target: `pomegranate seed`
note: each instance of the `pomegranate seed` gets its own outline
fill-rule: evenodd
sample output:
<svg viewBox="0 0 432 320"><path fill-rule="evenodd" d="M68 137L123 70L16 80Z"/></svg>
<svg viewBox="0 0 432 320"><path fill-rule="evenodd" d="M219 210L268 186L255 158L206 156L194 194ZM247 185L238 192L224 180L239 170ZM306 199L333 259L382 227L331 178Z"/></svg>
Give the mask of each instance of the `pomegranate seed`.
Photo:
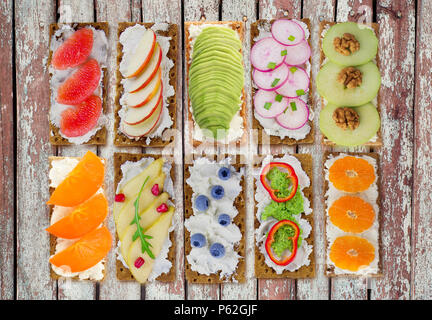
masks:
<svg viewBox="0 0 432 320"><path fill-rule="evenodd" d="M152 187L151 191L154 196L158 196L160 192L158 184L156 184Z"/></svg>
<svg viewBox="0 0 432 320"><path fill-rule="evenodd" d="M168 211L168 207L166 203L161 204L157 209L157 212L162 213Z"/></svg>
<svg viewBox="0 0 432 320"><path fill-rule="evenodd" d="M124 202L125 200L125 195L121 193L122 194L116 194L115 197L115 202Z"/></svg>
<svg viewBox="0 0 432 320"><path fill-rule="evenodd" d="M137 258L134 264L134 265L136 268L140 268L144 263L145 262L143 258L142 257L138 257L140 258Z"/></svg>

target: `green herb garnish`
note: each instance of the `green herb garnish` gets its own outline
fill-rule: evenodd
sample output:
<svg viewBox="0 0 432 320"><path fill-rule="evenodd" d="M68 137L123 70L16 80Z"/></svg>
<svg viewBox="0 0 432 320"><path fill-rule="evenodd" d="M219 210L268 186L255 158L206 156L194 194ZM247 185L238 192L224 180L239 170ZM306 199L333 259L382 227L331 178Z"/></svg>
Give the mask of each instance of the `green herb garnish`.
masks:
<svg viewBox="0 0 432 320"><path fill-rule="evenodd" d="M134 203L135 211L135 215L133 220L130 225L136 224L137 230L133 236L133 241L135 241L139 236L141 243L141 247L142 253L146 252L149 256L150 258L155 259L155 257L150 249L152 246L147 240L147 239L151 239L154 237L143 234L145 233L139 222L141 218L139 215L139 200L144 187L147 182L149 178L149 176L147 176L138 194L137 198Z"/></svg>
<svg viewBox="0 0 432 320"><path fill-rule="evenodd" d="M296 67L291 67L289 70L292 72L290 73L294 73L298 70L297 69Z"/></svg>
<svg viewBox="0 0 432 320"><path fill-rule="evenodd" d="M294 102L292 102L290 103L292 111L296 111L297 110L296 103Z"/></svg>
<svg viewBox="0 0 432 320"><path fill-rule="evenodd" d="M280 78L276 78L276 80L275 78L271 85L271 87L275 87L280 80Z"/></svg>
<svg viewBox="0 0 432 320"><path fill-rule="evenodd" d="M269 62L267 66L267 68L271 69L275 69L276 67L276 63L274 62Z"/></svg>
<svg viewBox="0 0 432 320"><path fill-rule="evenodd" d="M304 93L306 92L302 89L298 89L300 90L296 90L296 94L299 96L306 94Z"/></svg>
<svg viewBox="0 0 432 320"><path fill-rule="evenodd" d="M275 98L276 101L281 102L283 98L283 96L279 94L277 94Z"/></svg>
<svg viewBox="0 0 432 320"><path fill-rule="evenodd" d="M272 103L268 102L266 102L264 106L265 109L268 110L271 108Z"/></svg>
<svg viewBox="0 0 432 320"><path fill-rule="evenodd" d="M295 37L292 35L291 34L288 38L288 40L293 41L295 40Z"/></svg>
<svg viewBox="0 0 432 320"><path fill-rule="evenodd" d="M287 54L287 50L283 50L282 52L281 50L281 56L286 56Z"/></svg>

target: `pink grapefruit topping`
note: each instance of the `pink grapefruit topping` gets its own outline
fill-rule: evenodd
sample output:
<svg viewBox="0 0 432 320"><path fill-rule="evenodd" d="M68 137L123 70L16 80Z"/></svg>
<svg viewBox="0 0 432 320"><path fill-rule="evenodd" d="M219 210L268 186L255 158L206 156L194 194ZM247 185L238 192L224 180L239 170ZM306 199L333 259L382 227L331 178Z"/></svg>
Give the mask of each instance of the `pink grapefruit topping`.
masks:
<svg viewBox="0 0 432 320"><path fill-rule="evenodd" d="M83 63L89 56L92 50L93 46L93 31L87 28L83 28L74 32L54 53L52 59L52 64L54 68L60 70L64 70L68 68L77 66Z"/></svg>
<svg viewBox="0 0 432 320"><path fill-rule="evenodd" d="M60 130L63 135L67 137L76 137L83 136L95 127L101 114L102 108L102 103L100 97L93 95L88 98L79 104L63 111L61 115Z"/></svg>
<svg viewBox="0 0 432 320"><path fill-rule="evenodd" d="M69 105L76 105L82 102L90 96L98 87L101 76L101 70L98 63L95 59L90 59L85 63L64 82L58 89L57 99L56 99L58 103Z"/></svg>

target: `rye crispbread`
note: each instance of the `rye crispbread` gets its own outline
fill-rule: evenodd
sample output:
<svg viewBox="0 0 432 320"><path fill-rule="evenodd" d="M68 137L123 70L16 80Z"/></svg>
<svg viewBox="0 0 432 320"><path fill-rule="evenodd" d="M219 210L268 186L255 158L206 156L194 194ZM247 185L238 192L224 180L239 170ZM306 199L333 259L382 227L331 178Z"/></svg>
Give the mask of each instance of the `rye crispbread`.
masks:
<svg viewBox="0 0 432 320"><path fill-rule="evenodd" d="M62 25L70 25L76 30L83 28L87 26L91 26L97 30L103 30L107 38L109 34L109 26L107 22L90 22L88 23L56 23L50 24L50 30L49 35L50 39L49 48L51 47L51 40L57 30L61 28ZM54 145L74 145L66 139L62 137L60 133L60 129L56 126L49 120L50 133L49 138L51 144ZM102 145L106 144L106 136L107 132L105 126L103 126L84 144L91 145ZM107 95L108 81L107 68L102 68L103 83L102 98L102 110L103 114L107 114L108 110L107 101ZM50 49L47 64L47 70L51 63L53 53ZM50 84L50 98L51 100L52 93ZM51 101L50 103L50 109L51 107ZM50 77L51 80L51 74Z"/></svg>
<svg viewBox="0 0 432 320"><path fill-rule="evenodd" d="M172 126L163 131L162 137L155 137L151 139L149 144L147 144L147 136L142 137L137 140L127 137L120 129L120 120L119 112L122 107L120 103L120 99L124 91L121 81L123 78L119 69L123 56L123 47L119 40L117 46L117 50L116 93L114 118L115 116L114 129L115 133L114 140L114 145L119 146L159 147L164 147L170 144L174 144L177 125L177 118L176 114L177 102L177 71L178 47L179 43L178 36L178 24L168 24L168 31L163 31L159 30L155 31L156 35L167 37L171 37L169 50L167 56L174 64L170 71L169 76L170 78L169 83L174 89L174 96L166 97L169 114L173 122ZM123 22L118 23L118 39L120 39L120 34L128 28L137 24L142 25L146 28L150 28L156 23Z"/></svg>
<svg viewBox="0 0 432 320"><path fill-rule="evenodd" d="M208 141L204 142L193 139L193 134L195 126L195 123L192 116L192 110L191 102L188 94L187 99L187 108L189 131L186 139L191 146L196 147L204 145L205 146L231 145L241 147L247 143L247 138L248 124L246 116L246 94L243 86L242 93L242 105L239 111L240 116L243 118L243 134L239 140L227 144L217 141L212 142ZM191 50L191 42L189 28L192 25L199 25L206 24L221 25L226 24L238 33L240 41L243 43L244 39L244 23L241 21L203 21L185 22L185 54L186 76L187 89L189 86L189 71L191 63L191 58L190 54ZM243 49L239 51L243 56Z"/></svg>
<svg viewBox="0 0 432 320"><path fill-rule="evenodd" d="M103 274L103 279L98 281L94 280L84 279L86 280L80 280L78 275L67 279L83 281L97 282L101 282L105 280L107 272L107 267L108 265L106 260L107 258L106 256L105 258ZM50 251L50 256L54 255L57 242L57 237L49 233ZM49 172L52 167L52 161L57 160L65 159L66 158L70 158L74 159L81 160L81 157L71 157L49 156ZM50 264L50 275L52 279L56 280L61 279L65 279L62 277L56 273L55 273L53 269ZM49 205L50 210L49 211L50 221L52 216L53 212L54 205ZM50 197L56 188L49 187ZM107 218L104 219L103 225L107 226ZM101 187L104 189L104 193L106 196L105 184ZM101 158L104 163L104 166L106 163L105 159ZM108 213L107 216L108 218Z"/></svg>
<svg viewBox="0 0 432 320"><path fill-rule="evenodd" d="M334 267L327 264L328 250L327 227L327 201L326 193L329 187L328 181L325 177L325 162L329 160L329 156L333 156L335 157L341 154L345 154L351 156L369 156L375 159L377 164L376 176L378 192L377 203L380 212L377 213L379 226L378 227L378 255L379 253L378 262L378 272L375 274L368 274L367 277L380 277L383 275L382 260L383 255L382 252L382 227L381 200L380 193L381 189L380 176L381 178L380 159L379 154L371 152L367 153L337 152L333 152L325 151L322 162L322 174L324 178L324 182L323 186L325 225L324 229L325 247L326 254L325 257L326 261L324 270L324 274L329 277L344 277L355 278L364 277L364 275L346 274L334 274Z"/></svg>
<svg viewBox="0 0 432 320"><path fill-rule="evenodd" d="M257 143L260 145L268 141L272 145L277 145L282 144L286 145L305 144L312 144L314 141L314 128L313 121L308 120L308 124L310 125L311 129L304 139L297 140L287 137L283 139L281 137L273 135L267 135L263 127L257 119L253 115L253 129L257 130L258 136L253 139L257 139ZM267 24L271 24L276 20L269 20L261 19L251 24L250 39L252 48L256 41L254 40L259 34L259 27L262 27ZM311 72L309 72L310 83L309 86L308 102L307 103L312 112L314 108L313 100L314 90L313 91ZM305 18L300 20L305 23L308 27L309 31L311 31L310 19ZM252 84L251 89L253 98L257 90ZM250 75L251 77L251 83L253 83L253 68L252 66ZM310 57L308 62L312 64L311 57ZM311 45L309 36L308 42L310 47ZM252 104L255 102L252 98Z"/></svg>
<svg viewBox="0 0 432 320"><path fill-rule="evenodd" d="M238 212L232 223L236 224L240 229L242 236L239 245L235 248L241 258L239 259L236 271L230 278L220 278L220 272L208 276L192 270L190 265L187 259L187 255L191 252L190 233L186 228L184 229L185 235L185 272L186 280L191 283L213 284L231 282L235 281L241 283L246 282L245 274L246 264L245 255L246 257L245 238L246 217L245 196L245 175L243 175L240 183L242 190L235 200L233 205L237 208ZM185 220L193 215L193 207L192 200L193 190L186 182L190 175L189 168L194 165L190 164L185 164L184 177L184 190ZM232 165L238 173L243 166L240 155L236 155L235 161ZM217 158L217 154L213 156L204 156L211 160L221 161ZM225 159L230 155L224 155Z"/></svg>
<svg viewBox="0 0 432 320"><path fill-rule="evenodd" d="M300 161L302 168L308 176L310 180L310 186L303 189L303 192L310 202L310 206L313 212L308 215L303 214L300 216L308 221L312 228L308 238L302 240L305 241L313 247L312 251L309 257L310 263L308 266L303 266L295 272L285 271L280 274L277 274L274 269L269 266L265 263L265 257L260 251L255 241L254 240L255 250L255 274L256 278L268 279L273 278L290 278L294 279L305 278L311 278L315 277L315 257L314 236L315 228L314 230L313 193L313 164L311 154L291 154ZM254 160L254 168L258 169L262 167L262 161L265 156L256 156ZM255 229L259 228L260 224L257 218L257 203L255 199L254 219L255 223ZM278 155L274 155L274 160L281 158L285 155L283 153ZM254 179L254 195L256 192L256 183L257 179Z"/></svg>
<svg viewBox="0 0 432 320"><path fill-rule="evenodd" d="M121 168L122 164L128 161L132 162L136 162L144 158L150 158L157 159L163 157L168 161L172 163L173 165L170 172L170 176L174 183L175 179L174 162L172 158L171 159L162 155L150 154L143 154L121 153L114 153L114 190L117 190L117 187L123 176ZM172 243L168 253L168 260L172 262L172 266L169 272L161 275L155 279L162 282L171 282L175 280L176 274L175 262L176 254L175 232L174 230L170 232L170 239ZM136 281L128 268L126 268L120 260L116 259L116 274L118 279L124 281ZM116 231L116 245L119 240ZM172 198L169 199L173 200Z"/></svg>
<svg viewBox="0 0 432 320"><path fill-rule="evenodd" d="M336 24L336 22L326 21L321 21L319 31L320 39L319 37L320 59L320 66L322 66L325 59L325 55L322 49L322 41L323 39L322 34L324 30L327 26L330 27ZM362 145L364 146L377 147L382 147L382 139L381 126L377 133L377 137L376 141L370 141ZM328 139L322 134L322 138L321 140L323 145L332 146L336 146L336 144ZM377 39L379 36L379 24L376 23L372 23L372 28L374 29ZM376 105L378 112L381 118L380 98L379 91L377 97L377 101ZM376 57L376 64L379 70L380 66L379 47ZM321 97L321 105L323 109L325 106L324 99L325 98Z"/></svg>

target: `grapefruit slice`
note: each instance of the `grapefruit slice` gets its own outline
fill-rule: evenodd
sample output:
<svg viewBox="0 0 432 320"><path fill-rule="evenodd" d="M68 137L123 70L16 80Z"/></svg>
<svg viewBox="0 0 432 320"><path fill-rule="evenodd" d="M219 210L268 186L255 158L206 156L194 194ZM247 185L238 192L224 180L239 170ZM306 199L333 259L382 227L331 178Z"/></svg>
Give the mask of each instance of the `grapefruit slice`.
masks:
<svg viewBox="0 0 432 320"><path fill-rule="evenodd" d="M162 100L163 95L162 84L159 87L159 92L146 104L140 107L136 108L129 108L126 112L124 117L124 121L126 124L133 125L139 124L149 118L157 109Z"/></svg>
<svg viewBox="0 0 432 320"><path fill-rule="evenodd" d="M333 224L345 232L360 233L370 228L375 220L375 212L371 204L356 196L342 196L331 205L328 212L330 220Z"/></svg>
<svg viewBox="0 0 432 320"><path fill-rule="evenodd" d="M149 82L147 86L133 93L125 93L125 102L128 107L136 108L142 106L150 101L157 93L161 84L161 69L159 68L156 76Z"/></svg>
<svg viewBox="0 0 432 320"><path fill-rule="evenodd" d="M88 28L83 28L76 31L54 52L51 63L55 69L62 70L80 65L82 63L88 58L91 53L93 46L93 31Z"/></svg>
<svg viewBox="0 0 432 320"><path fill-rule="evenodd" d="M84 236L79 240L64 250L51 257L49 261L56 267L63 268L73 273L86 270L94 266L104 258L108 253L111 247L111 235L107 228L104 226L94 230Z"/></svg>
<svg viewBox="0 0 432 320"><path fill-rule="evenodd" d="M343 236L335 239L335 240L331 246L329 255L330 259L338 268L355 272L370 265L375 258L375 247L367 240L357 236Z"/></svg>
<svg viewBox="0 0 432 320"><path fill-rule="evenodd" d="M73 207L78 205L89 199L93 195L94 195L101 186L104 180L104 165L99 157L90 151L88 151L73 170L68 175L57 187L52 194L47 204L69 207Z"/></svg>
<svg viewBox="0 0 432 320"><path fill-rule="evenodd" d="M76 71L58 88L57 97L56 99L58 103L69 105L76 105L82 102L92 94L96 90L99 85L100 80L101 76L101 70L98 63L95 59L90 59L85 63Z"/></svg>
<svg viewBox="0 0 432 320"><path fill-rule="evenodd" d="M103 193L99 193L74 209L70 214L48 227L46 231L58 237L66 239L73 239L81 237L98 227L103 222L107 215L108 211L108 203Z"/></svg>
<svg viewBox="0 0 432 320"><path fill-rule="evenodd" d="M60 129L61 133L67 137L76 137L83 136L95 127L101 114L102 108L102 102L99 96L93 95L88 98L76 106L69 108L62 112L61 117L60 125Z"/></svg>

